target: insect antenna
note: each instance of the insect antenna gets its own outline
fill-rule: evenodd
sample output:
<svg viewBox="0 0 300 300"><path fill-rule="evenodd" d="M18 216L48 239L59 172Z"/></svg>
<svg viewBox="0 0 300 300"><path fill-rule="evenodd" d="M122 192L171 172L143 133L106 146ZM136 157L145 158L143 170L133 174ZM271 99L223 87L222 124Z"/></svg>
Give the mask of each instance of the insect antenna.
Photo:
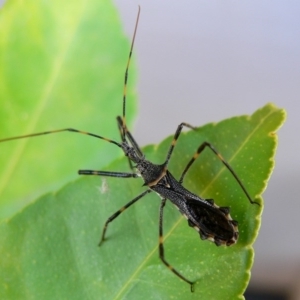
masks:
<svg viewBox="0 0 300 300"><path fill-rule="evenodd" d="M127 129L126 124L126 101L127 89L128 75L128 71L130 64L133 48L137 30L140 13L140 6L138 6L138 13L136 22L132 41L128 60L125 72L124 86L123 95L123 113L122 118L118 117L117 118L119 129L120 129L122 142L126 142L125 136L127 136L129 140L132 145L136 150L141 157L143 155L135 140ZM71 128L66 128L62 129L48 131L35 133L18 136L8 138L0 139L0 143L8 141L39 136L56 133L67 131L72 132L83 134L95 137L116 145L121 148L123 148L121 144L113 140L91 133Z"/></svg>
<svg viewBox="0 0 300 300"><path fill-rule="evenodd" d="M129 55L125 72L124 82L123 97L123 109L121 126L120 131L121 129L121 137L123 142L125 141L125 137L126 135L128 136L127 132L126 119L126 104L127 88L128 76L128 72L131 60L136 34L138 26L139 19L140 13L140 6L138 6L138 12L135 27L133 36L130 49ZM130 133L131 138L129 138L130 141L134 140L132 137ZM134 146L137 146L137 143L134 141ZM120 125L120 121L118 120L119 125ZM138 147L137 147L138 149L140 148Z"/></svg>
<svg viewBox="0 0 300 300"><path fill-rule="evenodd" d="M20 139L27 138L29 138L39 136L50 134L58 133L61 132L65 132L65 131L77 133L87 135L101 139L113 144L117 145L118 147L122 148L122 145L119 143L115 141L104 137L99 135L84 131L79 130L72 128L65 128L63 129L62 129L47 131L36 133L23 135L21 136L17 136L8 138L0 139L0 143L3 142Z"/></svg>

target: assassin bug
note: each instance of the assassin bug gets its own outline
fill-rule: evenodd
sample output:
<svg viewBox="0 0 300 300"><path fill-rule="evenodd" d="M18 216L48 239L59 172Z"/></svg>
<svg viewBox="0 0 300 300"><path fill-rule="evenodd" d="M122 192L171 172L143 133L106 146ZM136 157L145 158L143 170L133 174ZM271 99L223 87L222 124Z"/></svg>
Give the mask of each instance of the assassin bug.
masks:
<svg viewBox="0 0 300 300"><path fill-rule="evenodd" d="M33 137L49 134L67 131L92 136L113 144L121 148L128 159L129 165L132 172L128 173L124 172L85 170L78 170L79 175L94 175L124 178L142 178L147 189L137 196L108 218L104 225L99 245L100 246L105 239L107 229L109 224L123 212L147 194L152 192L156 192L160 196L161 200L159 216L159 256L162 262L176 275L190 285L191 291L193 291L194 282L188 279L173 267L166 259L164 254L163 235L163 210L167 200L171 201L187 219L189 225L198 231L202 240L206 239L212 241L218 246L222 245L229 246L236 243L239 234L238 229L238 222L232 219L229 213L230 211L229 207L220 207L216 205L212 199L203 199L195 194L184 188L182 184L185 176L199 155L207 148L211 150L231 173L245 194L251 204L259 204L252 200L243 184L229 164L223 158L217 150L208 142L201 143L197 150L186 166L178 180L177 181L167 168L177 141L183 128L185 127L196 130L196 128L184 122L178 126L166 156L165 161L161 164L154 164L146 159L143 153L127 127L125 118L126 112L126 90L128 78L128 72L133 48L137 29L140 12L139 8L125 73L123 100L123 115L117 117L117 124L120 132L121 142L115 141L99 135L71 128L48 131L1 139L0 142Z"/></svg>

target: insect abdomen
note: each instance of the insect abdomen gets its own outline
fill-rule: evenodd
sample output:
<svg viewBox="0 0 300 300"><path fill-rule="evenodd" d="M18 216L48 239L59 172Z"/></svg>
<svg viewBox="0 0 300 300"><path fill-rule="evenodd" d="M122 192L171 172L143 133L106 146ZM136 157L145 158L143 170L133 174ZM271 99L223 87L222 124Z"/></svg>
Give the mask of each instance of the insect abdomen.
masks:
<svg viewBox="0 0 300 300"><path fill-rule="evenodd" d="M188 222L190 226L195 228L199 232L200 236L203 240L207 239L213 242L218 246L223 245L229 246L236 243L238 238L238 225L237 221L233 220L230 215L228 207L219 207L214 204L202 204L204 202L192 199L187 201L187 206L189 209L191 216Z"/></svg>

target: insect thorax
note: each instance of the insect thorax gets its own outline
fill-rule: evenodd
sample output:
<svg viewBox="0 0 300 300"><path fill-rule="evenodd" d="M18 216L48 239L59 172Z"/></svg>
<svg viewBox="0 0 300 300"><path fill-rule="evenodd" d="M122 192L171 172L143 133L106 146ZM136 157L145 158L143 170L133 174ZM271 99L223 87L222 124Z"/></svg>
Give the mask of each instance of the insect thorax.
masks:
<svg viewBox="0 0 300 300"><path fill-rule="evenodd" d="M164 164L160 165L154 164L144 159L136 166L136 167L138 171L141 175L145 183L144 185L152 186L157 184L165 175L165 166Z"/></svg>

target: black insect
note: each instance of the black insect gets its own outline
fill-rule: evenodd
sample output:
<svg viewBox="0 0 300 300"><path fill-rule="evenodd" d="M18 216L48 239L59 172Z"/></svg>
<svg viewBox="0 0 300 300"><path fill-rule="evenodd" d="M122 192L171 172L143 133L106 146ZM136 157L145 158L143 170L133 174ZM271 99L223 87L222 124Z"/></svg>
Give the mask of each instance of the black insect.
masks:
<svg viewBox="0 0 300 300"><path fill-rule="evenodd" d="M198 231L202 240L206 239L212 241L218 246L222 245L229 246L237 242L238 236L238 222L232 219L229 213L230 211L229 207L220 207L216 205L212 199L204 199L194 194L182 186L183 181L187 172L197 158L202 152L207 147L213 151L235 178L249 200L252 204L256 203L251 198L243 184L231 167L211 144L207 142L201 144L183 171L179 180L175 179L168 169L168 165L175 146L183 127L185 127L196 130L196 128L186 123L182 123L178 126L164 162L158 165L146 160L144 155L137 143L127 128L125 119L126 99L126 89L128 77L128 72L138 24L140 9L139 9L130 51L125 73L125 77L123 97L123 115L117 117L117 123L121 137L121 143L92 133L70 128L61 129L2 139L1 138L0 142L4 142L12 140L32 137L67 131L88 135L104 140L117 146L122 149L124 153L128 158L131 173L87 170L78 170L79 175L94 175L124 178L142 178L147 189L109 217L105 223L99 245L104 241L108 225L111 222L129 207L147 194L154 191L160 196L161 200L159 219L159 256L163 263L175 274L190 285L192 292L194 282L188 279L170 265L165 258L163 242L163 210L167 199L170 200L188 220L188 225L192 227Z"/></svg>

